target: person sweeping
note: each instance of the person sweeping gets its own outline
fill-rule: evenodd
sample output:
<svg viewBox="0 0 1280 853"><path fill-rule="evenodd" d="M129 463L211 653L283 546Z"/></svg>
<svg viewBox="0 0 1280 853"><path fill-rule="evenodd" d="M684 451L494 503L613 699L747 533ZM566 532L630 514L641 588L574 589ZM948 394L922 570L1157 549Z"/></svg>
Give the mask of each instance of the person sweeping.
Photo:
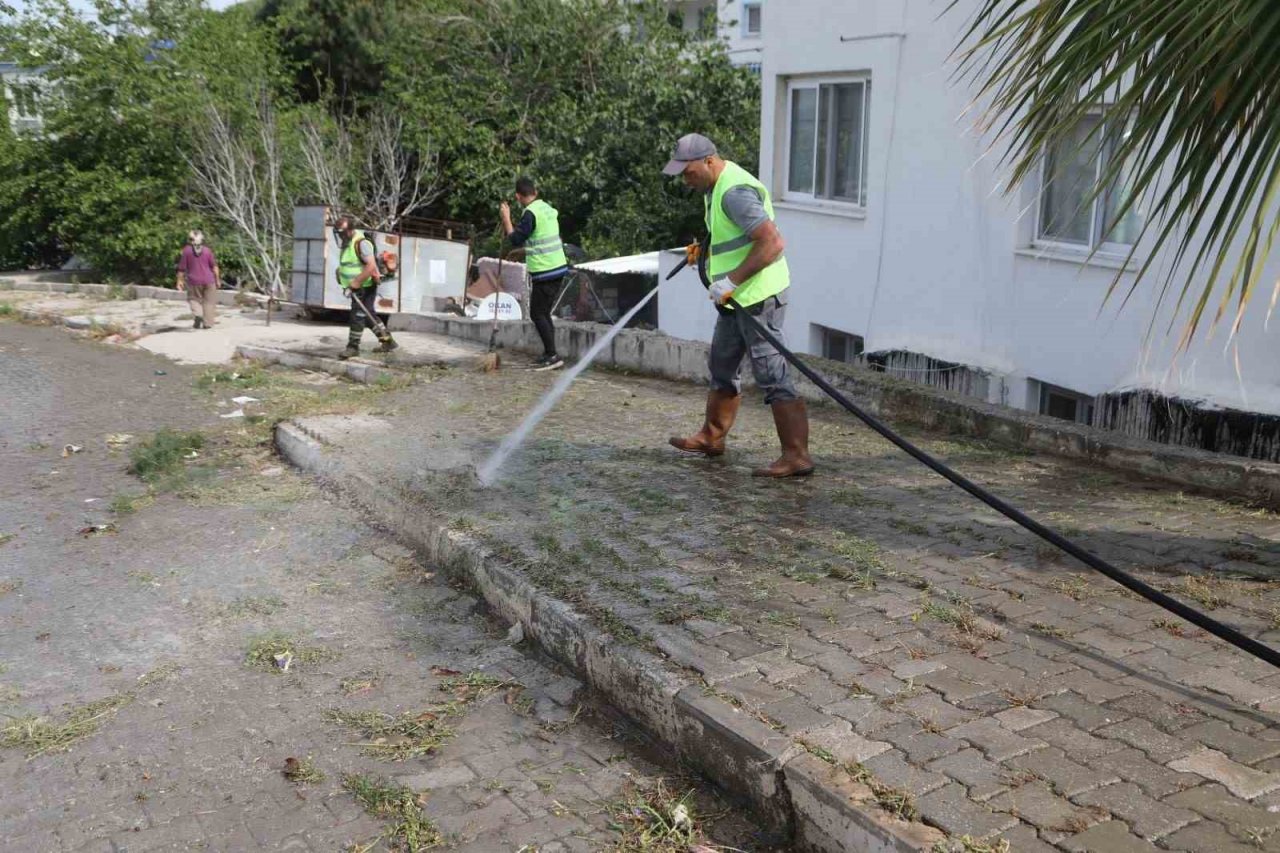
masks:
<svg viewBox="0 0 1280 853"><path fill-rule="evenodd" d="M671 437L670 444L681 451L713 457L725 454L726 440L741 405L741 363L749 356L753 376L772 411L782 455L770 465L752 471L753 476L780 478L810 475L816 469L808 451L809 425L805 403L798 394L786 359L739 315L743 310L756 318L786 347L783 329L790 280L782 236L776 226L770 194L764 185L739 165L722 158L712 140L696 132L681 137L663 171L668 176L682 176L685 185L704 194L704 218L710 236L706 269L710 281L709 294L719 313L709 353L710 386L702 429L690 437ZM689 263L698 263L700 249L697 243L686 248Z"/></svg>

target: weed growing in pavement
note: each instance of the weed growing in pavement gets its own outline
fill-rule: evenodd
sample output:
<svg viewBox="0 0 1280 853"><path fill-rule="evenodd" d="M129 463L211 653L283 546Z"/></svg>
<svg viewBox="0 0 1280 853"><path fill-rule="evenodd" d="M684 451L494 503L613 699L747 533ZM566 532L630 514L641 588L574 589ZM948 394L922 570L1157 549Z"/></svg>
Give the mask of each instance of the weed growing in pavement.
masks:
<svg viewBox="0 0 1280 853"><path fill-rule="evenodd" d="M919 536L930 536L929 528L924 525L901 518L895 517L888 520L888 525L897 530Z"/></svg>
<svg viewBox="0 0 1280 853"><path fill-rule="evenodd" d="M0 533L0 546L4 545L16 538L16 534L12 533Z"/></svg>
<svg viewBox="0 0 1280 853"><path fill-rule="evenodd" d="M1191 575L1186 575L1178 583L1166 585L1165 591L1184 596L1193 600L1210 610L1226 605L1230 600L1219 592L1226 586L1224 582L1209 578L1203 578Z"/></svg>
<svg viewBox="0 0 1280 853"><path fill-rule="evenodd" d="M954 627L961 635L982 640L995 640L1003 637L1003 631L979 619L970 602L958 599L951 605L941 604L932 600L927 595L922 598L922 610L912 618L918 621L920 617L927 616Z"/></svg>
<svg viewBox="0 0 1280 853"><path fill-rule="evenodd" d="M153 485L170 478L184 466L185 462L201 449L205 442L204 436L198 432L185 433L166 429L158 431L152 438L137 445L130 452L131 463L128 470L145 482Z"/></svg>
<svg viewBox="0 0 1280 853"><path fill-rule="evenodd" d="M915 804L913 795L908 791L888 785L878 780L870 770L860 763L850 762L842 766L854 781L866 786L871 791L881 809L904 821L911 821L918 818L918 810Z"/></svg>
<svg viewBox="0 0 1280 853"><path fill-rule="evenodd" d="M340 656L337 652L320 647L307 646L288 636L279 632L269 632L251 638L245 657L246 666L280 672L285 670L276 662L277 656L288 656L292 666L303 666L335 660Z"/></svg>
<svg viewBox="0 0 1280 853"><path fill-rule="evenodd" d="M854 535L836 531L834 539L828 546L830 551L846 560L849 565L843 568L850 574L879 572L885 569L880 546L873 541ZM832 577L840 577L834 573Z"/></svg>
<svg viewBox="0 0 1280 853"><path fill-rule="evenodd" d="M778 611L770 611L764 615L765 621L773 625L790 628L799 628L801 624L798 617L792 614L783 613Z"/></svg>
<svg viewBox="0 0 1280 853"><path fill-rule="evenodd" d="M212 392L216 390L245 390L263 385L268 381L269 373L259 363L248 362L231 367L211 367L195 379L196 388Z"/></svg>
<svg viewBox="0 0 1280 853"><path fill-rule="evenodd" d="M86 333L88 337L94 340L102 340L109 337L116 336L123 336L127 334L127 330L118 324L109 322L105 323L100 323L93 319Z"/></svg>
<svg viewBox="0 0 1280 853"><path fill-rule="evenodd" d="M0 304L0 317L13 317L16 313L16 308L10 303L5 302Z"/></svg>
<svg viewBox="0 0 1280 853"><path fill-rule="evenodd" d="M343 788L353 795L359 805L371 816L392 821L384 833L368 845L358 848L362 851L371 851L380 839L389 849L417 853L442 847L446 841L433 822L423 813L422 798L411 789L382 779L353 774L343 777Z"/></svg>
<svg viewBox="0 0 1280 853"><path fill-rule="evenodd" d="M1075 574L1071 574L1064 577L1058 577L1051 580L1049 588L1076 601L1084 600L1093 596L1095 591L1085 576Z"/></svg>
<svg viewBox="0 0 1280 853"><path fill-rule="evenodd" d="M727 622L730 618L730 611L725 607L706 602L691 596L686 596L683 600L665 605L654 612L654 617L660 622L667 624L672 624L698 618L716 622Z"/></svg>
<svg viewBox="0 0 1280 853"><path fill-rule="evenodd" d="M809 742L803 739L796 739L795 743L806 751L813 755L820 760L826 763L834 765L838 763L835 755L825 748Z"/></svg>
<svg viewBox="0 0 1280 853"><path fill-rule="evenodd" d="M1066 638L1068 634L1064 629L1042 622L1034 622L1029 625L1030 629L1042 635L1060 639Z"/></svg>
<svg viewBox="0 0 1280 853"><path fill-rule="evenodd" d="M1156 618L1151 620L1151 627L1164 630L1172 636L1180 638L1186 636L1186 631L1184 625L1178 620L1166 618Z"/></svg>
<svg viewBox="0 0 1280 853"><path fill-rule="evenodd" d="M0 581L0 598L14 592L20 588L22 584L22 580L6 580L4 581Z"/></svg>
<svg viewBox="0 0 1280 853"><path fill-rule="evenodd" d="M303 759L290 758L286 759L286 764L283 775L296 784L318 784L326 778L324 773L317 768L310 756Z"/></svg>

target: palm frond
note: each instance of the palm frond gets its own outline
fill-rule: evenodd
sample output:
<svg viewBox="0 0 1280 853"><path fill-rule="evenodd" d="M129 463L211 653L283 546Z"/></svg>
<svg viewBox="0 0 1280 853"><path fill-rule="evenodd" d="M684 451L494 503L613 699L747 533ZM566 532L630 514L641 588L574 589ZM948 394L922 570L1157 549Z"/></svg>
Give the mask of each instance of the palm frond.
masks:
<svg viewBox="0 0 1280 853"><path fill-rule="evenodd" d="M1005 146L1001 164L1010 167L1010 191L1035 174L1044 152L1065 138L1081 120L1100 109L1129 122L1086 201L1092 203L1126 175L1127 198L1113 218L1117 222L1141 202L1150 205L1130 259L1138 268L1124 301L1152 278L1158 256L1165 268L1157 278L1157 309L1176 291L1175 319L1187 308L1182 345L1229 316L1234 335L1271 255L1280 224L1280 50L1280 1L1260 0L950 0L948 14L960 6L974 9L956 49L960 78L977 86L976 102L984 105L984 128ZM1123 277L1119 272L1106 295L1113 296ZM1217 304L1211 320L1205 321L1216 292Z"/></svg>

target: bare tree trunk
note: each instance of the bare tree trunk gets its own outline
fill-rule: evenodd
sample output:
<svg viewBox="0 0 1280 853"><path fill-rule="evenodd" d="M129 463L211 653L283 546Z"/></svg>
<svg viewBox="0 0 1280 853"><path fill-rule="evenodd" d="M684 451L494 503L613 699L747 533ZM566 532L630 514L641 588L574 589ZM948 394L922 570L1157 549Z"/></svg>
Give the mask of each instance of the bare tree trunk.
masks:
<svg viewBox="0 0 1280 853"><path fill-rule="evenodd" d="M442 191L438 154L429 147L424 151L412 151L406 148L404 118L393 109L379 106L370 116L365 131L362 184L366 223L377 230L394 230L406 214L437 199Z"/></svg>
<svg viewBox="0 0 1280 853"><path fill-rule="evenodd" d="M252 127L233 126L230 116L210 100L205 106L206 131L196 135L196 147L186 158L200 202L200 207L229 226L233 233L232 248L246 270L254 287L272 299L286 295L285 270L293 203L283 185L283 158L276 115L269 92L261 89L255 98L256 112Z"/></svg>
<svg viewBox="0 0 1280 853"><path fill-rule="evenodd" d="M352 142L350 134L344 122L338 121L331 136L326 134L324 129L311 120L303 123L301 144L303 157L308 169L313 188L320 202L336 212L344 208L344 186L347 182L345 174L351 163Z"/></svg>

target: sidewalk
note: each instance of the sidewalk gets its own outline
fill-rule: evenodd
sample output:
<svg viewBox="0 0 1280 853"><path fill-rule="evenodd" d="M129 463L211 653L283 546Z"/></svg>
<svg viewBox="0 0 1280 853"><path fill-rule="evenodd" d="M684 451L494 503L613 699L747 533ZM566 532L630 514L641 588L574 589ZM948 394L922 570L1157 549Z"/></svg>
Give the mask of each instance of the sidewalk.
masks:
<svg viewBox="0 0 1280 853"><path fill-rule="evenodd" d="M812 447L820 468L814 479L779 483L752 480L749 468L772 459L777 448L768 411L751 395L723 460L684 459L665 445L666 436L698 427L704 391L691 385L587 372L511 463L498 487L479 491L470 472L556 378L508 367L492 375L454 369L389 397L397 414L377 418L311 417L277 435L287 455L375 507L398 535L454 555L493 603L503 595L528 632L716 780L755 800L763 818L791 828L803 844L829 849L876 842L884 849L998 850L1001 838L1015 851L1280 850L1280 674L1077 566L936 477L830 406L813 409ZM1023 454L908 428L908 436L990 489L1115 563L1267 643L1280 645L1280 516L1060 458ZM714 755L713 745L732 741L750 750Z"/></svg>

